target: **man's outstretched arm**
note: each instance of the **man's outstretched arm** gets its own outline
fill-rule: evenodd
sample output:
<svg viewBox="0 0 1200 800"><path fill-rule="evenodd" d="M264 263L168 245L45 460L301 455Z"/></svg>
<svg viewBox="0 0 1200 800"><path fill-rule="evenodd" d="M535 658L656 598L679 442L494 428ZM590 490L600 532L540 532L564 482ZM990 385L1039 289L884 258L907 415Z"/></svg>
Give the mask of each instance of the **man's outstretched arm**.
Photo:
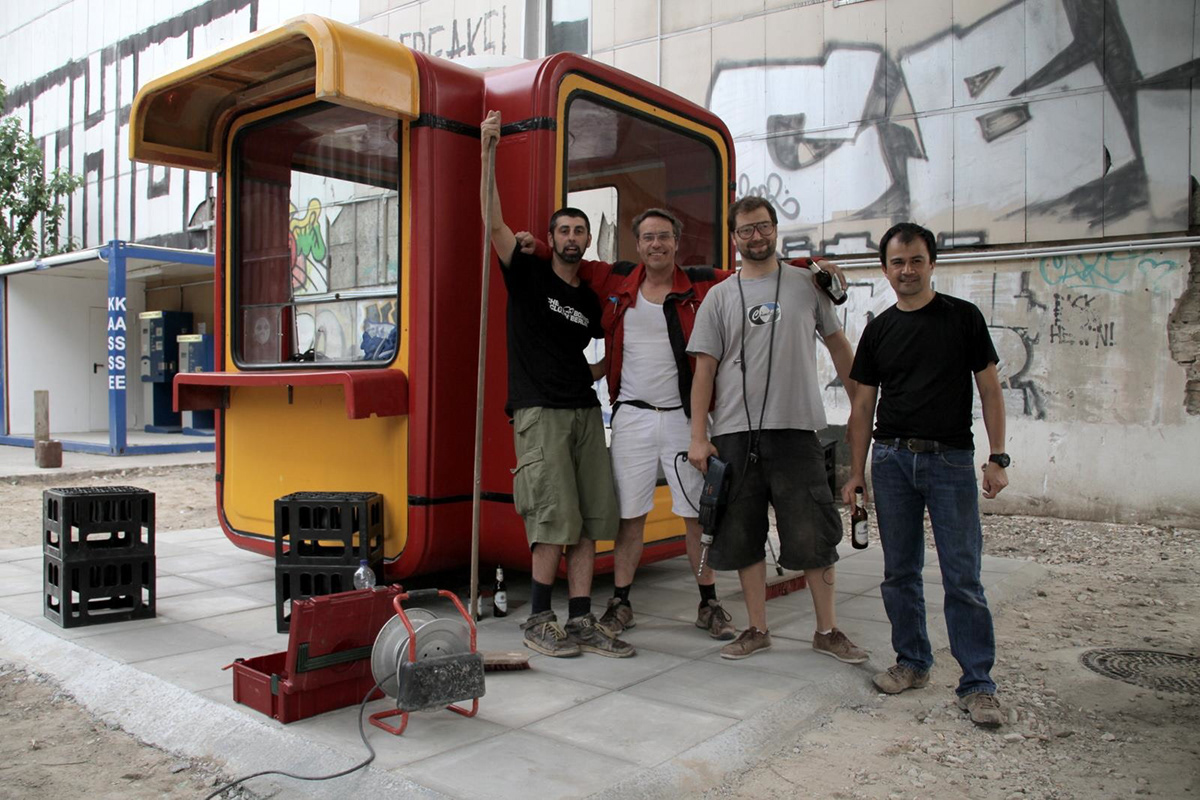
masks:
<svg viewBox="0 0 1200 800"><path fill-rule="evenodd" d="M508 266L513 254L517 241L511 228L504 222L498 188L494 179L491 186L491 218L486 222L489 226L491 241L503 266ZM495 149L500 137L500 115L498 111L490 111L481 125L481 165L485 165L489 148L491 148L494 160ZM487 174L481 169L481 214L486 212Z"/></svg>

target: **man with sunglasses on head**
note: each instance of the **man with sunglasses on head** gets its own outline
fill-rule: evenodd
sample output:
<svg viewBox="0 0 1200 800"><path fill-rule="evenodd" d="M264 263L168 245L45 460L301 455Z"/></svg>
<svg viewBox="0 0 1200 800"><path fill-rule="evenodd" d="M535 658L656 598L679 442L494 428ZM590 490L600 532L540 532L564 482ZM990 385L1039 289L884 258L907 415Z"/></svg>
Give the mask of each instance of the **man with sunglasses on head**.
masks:
<svg viewBox="0 0 1200 800"><path fill-rule="evenodd" d="M835 578L836 546L842 538L841 519L826 477L823 449L815 432L827 427L817 375L815 341L819 335L852 402L856 387L849 375L854 353L840 326L832 302L815 285L808 270L780 262L776 252L777 212L764 198L746 197L731 206L727 224L743 263L739 276L713 289L700 308L687 351L697 360L692 392L692 435L687 459L703 473L710 455L725 460L732 477L709 561L716 570L738 570L750 625L720 652L725 659L742 659L772 647L767 623L765 545L769 531L768 503L774 508L780 544L779 565L805 573L817 620L812 649L846 663L863 663L869 656L836 627ZM711 431L707 413L713 400Z"/></svg>
<svg viewBox="0 0 1200 800"><path fill-rule="evenodd" d="M554 253L549 264L522 253L512 230L504 223L497 186L492 185L490 235L508 292L507 319L508 395L506 410L512 417L516 460L513 489L515 509L523 518L531 550L532 582L530 616L523 625L525 646L549 656L564 657L590 652L611 657L632 657L635 649L600 627L590 609L596 539L613 539L617 528L617 511L600 407L592 384L603 372L603 364L590 366L583 355L586 344L602 335L599 302L578 273L581 259L591 240L589 219L580 209L562 208L553 214L548 225ZM564 547L566 552L569 620L561 627L551 606L551 592ZM481 125L482 158L500 137L500 113L492 110ZM486 176L481 191L481 202L486 199Z"/></svg>

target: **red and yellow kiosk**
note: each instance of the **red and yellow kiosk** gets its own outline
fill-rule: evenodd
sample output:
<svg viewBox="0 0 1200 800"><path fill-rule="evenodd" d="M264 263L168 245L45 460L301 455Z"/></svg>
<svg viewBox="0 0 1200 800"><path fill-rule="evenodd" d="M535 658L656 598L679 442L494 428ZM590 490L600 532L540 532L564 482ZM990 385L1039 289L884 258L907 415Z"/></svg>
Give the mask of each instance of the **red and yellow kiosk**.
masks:
<svg viewBox="0 0 1200 800"><path fill-rule="evenodd" d="M267 554L274 552L273 500L297 491L370 491L385 497L387 577L394 579L466 565L470 552L481 258L479 124L488 108L500 109L505 120L495 174L511 227L542 232L552 211L565 204L603 208L612 259L638 259L628 222L645 207L666 206L685 222L679 262L731 268L731 252L722 222L732 197L733 146L724 124L705 109L614 68L569 53L482 73L427 55L386 38L315 16L303 16L143 86L130 115L132 159L217 173L216 373L179 375L174 392L180 409L216 408L217 505L222 528L237 546ZM513 438L506 414L505 295L493 256L485 395L480 560L528 570L529 549L512 501ZM645 562L682 554L682 524L672 514L664 485L646 528ZM611 556L600 553L597 569L611 569Z"/></svg>

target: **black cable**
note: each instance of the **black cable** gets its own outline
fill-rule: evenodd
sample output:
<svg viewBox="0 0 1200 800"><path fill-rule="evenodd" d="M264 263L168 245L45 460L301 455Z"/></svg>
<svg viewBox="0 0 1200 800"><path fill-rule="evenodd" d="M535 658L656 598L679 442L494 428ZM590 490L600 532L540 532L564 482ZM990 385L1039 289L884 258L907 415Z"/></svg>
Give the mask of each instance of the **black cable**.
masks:
<svg viewBox="0 0 1200 800"><path fill-rule="evenodd" d="M741 347L739 357L743 396L743 404L746 415L748 428L748 447L742 470L742 479L735 492L732 492L728 503L732 503L744 485L751 460L757 461L758 456L757 449L761 437L771 378L773 363L773 345L777 320L781 313L779 306L779 301L783 264L777 262L777 280L774 304L771 314L771 328L769 340L767 372L757 432L754 428L748 402L748 392L746 378L746 357L745 353L746 333L746 307L740 272L736 277L742 309L741 322Z"/></svg>
<svg viewBox="0 0 1200 800"><path fill-rule="evenodd" d="M251 779L272 774L303 781L325 781L345 776L368 766L376 758L376 752L367 740L363 717L365 708L374 693L382 687L377 682L363 699L360 704L358 717L360 738L363 744L367 748L369 755L364 761L352 767L333 774L321 776L303 776L277 770L268 770L250 774L223 785L205 797L204 800L212 800L228 790Z"/></svg>

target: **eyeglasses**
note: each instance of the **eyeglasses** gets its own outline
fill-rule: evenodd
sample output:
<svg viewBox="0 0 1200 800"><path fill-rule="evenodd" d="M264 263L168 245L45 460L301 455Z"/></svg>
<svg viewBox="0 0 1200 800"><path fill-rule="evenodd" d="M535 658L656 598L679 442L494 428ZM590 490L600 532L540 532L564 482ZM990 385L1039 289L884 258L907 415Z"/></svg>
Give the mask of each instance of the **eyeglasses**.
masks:
<svg viewBox="0 0 1200 800"><path fill-rule="evenodd" d="M639 240L645 244L651 244L658 242L666 243L675 240L674 232L666 232L652 233L648 232L640 235Z"/></svg>
<svg viewBox="0 0 1200 800"><path fill-rule="evenodd" d="M769 221L765 221L739 227L735 229L735 233L740 239L747 240L751 238L756 230L763 236L768 236L772 234L776 227L775 223Z"/></svg>

